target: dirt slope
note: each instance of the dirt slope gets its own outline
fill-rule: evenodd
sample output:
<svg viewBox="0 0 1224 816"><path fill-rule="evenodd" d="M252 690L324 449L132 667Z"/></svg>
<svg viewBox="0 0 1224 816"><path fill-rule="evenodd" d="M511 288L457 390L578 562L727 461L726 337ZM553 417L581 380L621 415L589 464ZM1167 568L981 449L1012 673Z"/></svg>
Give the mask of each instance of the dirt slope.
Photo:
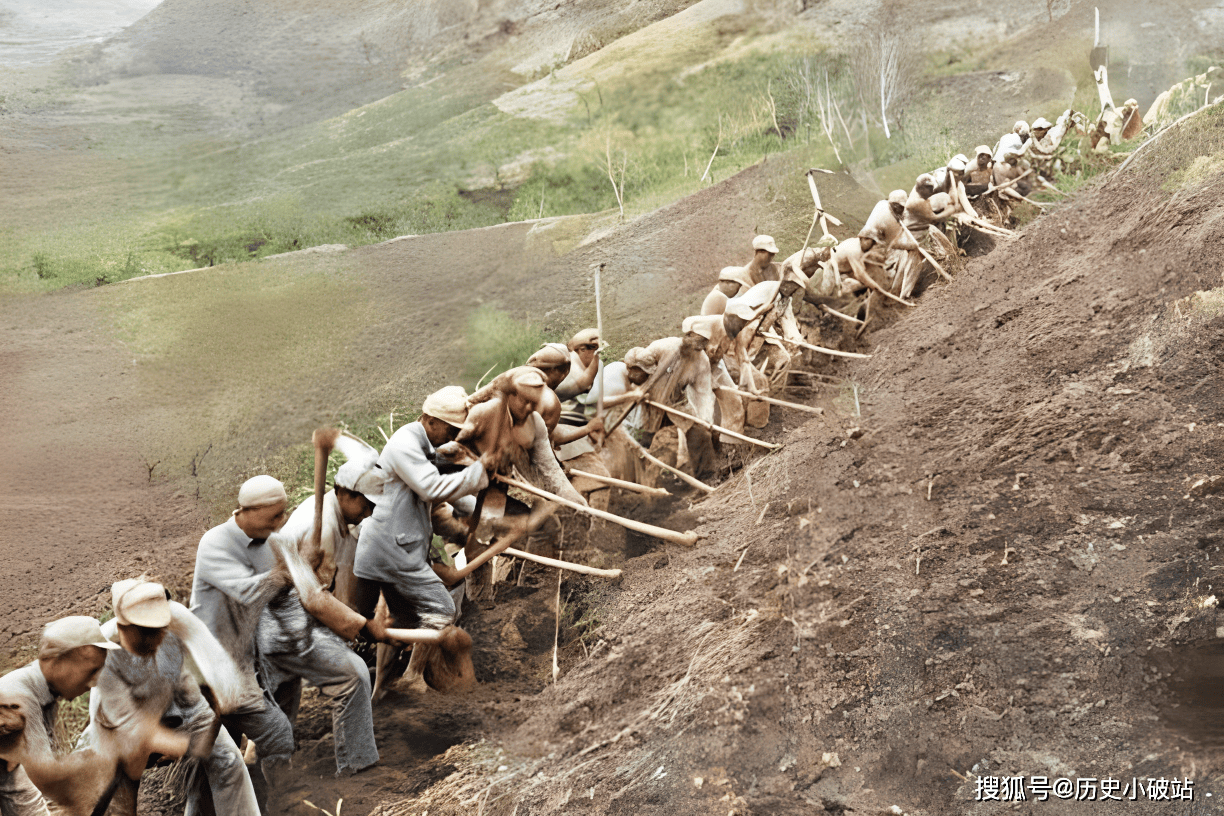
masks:
<svg viewBox="0 0 1224 816"><path fill-rule="evenodd" d="M95 317L81 307L79 295L32 299L18 298L0 304L0 360L0 431L6 450L0 468L0 524L5 531L0 572L0 644L30 643L43 623L71 612L97 612L108 602L111 581L146 571L173 577L190 570L193 560L183 548L197 540L206 518L195 498L166 485L154 486L128 418L141 410L133 360Z"/></svg>
<svg viewBox="0 0 1224 816"><path fill-rule="evenodd" d="M826 416L787 429L785 450L757 461L673 523L696 517L708 539L691 552L672 548L634 559L621 591L601 600L601 640L539 704L540 709L502 742L507 754L453 749L443 760L460 769L433 788L378 813L462 813L456 802L491 789L505 794L483 812L882 813L895 804L910 814L1109 813L1116 802L975 802L975 776L1029 776L1194 779L1194 802L1137 802L1135 812L1215 813L1224 788L1220 743L1218 612L1203 602L1218 591L1221 498L1190 486L1200 475L1218 476L1224 428L1219 378L1224 323L1214 248L1224 235L1219 172L1172 194L1159 188L1164 172L1152 165L1081 196L925 297L919 309L874 336L875 359L840 372L858 385L859 417L846 393L825 395Z"/></svg>
<svg viewBox="0 0 1224 816"><path fill-rule="evenodd" d="M571 332L593 321L591 265L604 261L604 310L608 336L625 348L662 336L698 307L718 269L745 260L756 230L772 228L786 251L796 250L806 228L807 190L796 167L768 161L673 205L623 225L612 216L550 219L469 231L409 237L344 253L305 255L5 302L0 351L6 358L0 431L21 453L0 466L7 501L3 520L22 524L0 563L0 615L10 636L33 631L67 603L93 598L146 551L162 552L154 566L167 576L191 564L199 533L224 517L244 477L294 465L284 460L284 449L308 439L311 428L371 411L411 413L437 384L465 378L467 317L484 302L558 332ZM872 201L847 175L825 183L827 206L850 224ZM71 462L54 492L28 475L30 462ZM27 567L50 573L44 600L31 607L23 582ZM63 495L73 507L50 526L42 518ZM164 498L178 491L187 497L185 506ZM40 511L30 518L27 502L36 502ZM68 562L72 570L47 569Z"/></svg>

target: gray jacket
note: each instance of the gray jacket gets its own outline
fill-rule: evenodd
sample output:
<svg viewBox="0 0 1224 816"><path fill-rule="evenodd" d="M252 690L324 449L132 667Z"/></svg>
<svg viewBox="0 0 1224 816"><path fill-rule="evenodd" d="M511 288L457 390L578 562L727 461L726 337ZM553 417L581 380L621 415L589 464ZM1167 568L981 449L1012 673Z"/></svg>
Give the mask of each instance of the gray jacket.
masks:
<svg viewBox="0 0 1224 816"><path fill-rule="evenodd" d="M428 439L423 425L418 421L403 426L394 433L383 449L377 465L388 477L373 514L362 526L354 563L354 573L360 578L399 585L414 584L432 574L428 561L428 548L432 538L431 507L437 501L453 502L462 497L476 493L489 484L483 465L477 462L458 472L444 475L438 471L435 449Z"/></svg>

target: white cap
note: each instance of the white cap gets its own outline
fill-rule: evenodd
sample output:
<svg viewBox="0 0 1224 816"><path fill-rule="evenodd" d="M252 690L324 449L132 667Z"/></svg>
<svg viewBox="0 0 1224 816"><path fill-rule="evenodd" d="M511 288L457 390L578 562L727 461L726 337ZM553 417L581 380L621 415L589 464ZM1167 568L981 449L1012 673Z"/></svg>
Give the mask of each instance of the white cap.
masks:
<svg viewBox="0 0 1224 816"><path fill-rule="evenodd" d="M134 625L149 628L162 628L169 625L171 618L171 610L167 593L163 585L141 579L127 579L115 583L112 587L112 604L117 622L124 625Z"/></svg>
<svg viewBox="0 0 1224 816"><path fill-rule="evenodd" d="M334 480L334 485L356 492L362 492L356 487L362 478L377 462L377 456L360 459L351 459L347 461L338 468Z"/></svg>
<svg viewBox="0 0 1224 816"><path fill-rule="evenodd" d="M751 320L757 316L757 309L749 303L739 298L735 298L729 301L725 314L729 314L744 320Z"/></svg>
<svg viewBox="0 0 1224 816"><path fill-rule="evenodd" d="M467 394L461 386L446 386L427 397L423 404L422 410L424 414L434 417L455 427L462 427L467 417Z"/></svg>
<svg viewBox="0 0 1224 816"><path fill-rule="evenodd" d="M379 457L379 451L361 439L346 432L340 432L335 441L335 447L347 460L338 468L334 481L334 485L362 494L372 501L381 496L387 477L386 472L375 468Z"/></svg>
<svg viewBox="0 0 1224 816"><path fill-rule="evenodd" d="M49 623L45 626L41 637L38 658L43 659L53 658L79 647L91 645L110 650L122 648L116 643L112 643L103 636L100 625L96 619L86 616L69 616Z"/></svg>
<svg viewBox="0 0 1224 816"><path fill-rule="evenodd" d="M757 235L752 242L752 247L754 250L764 250L777 255L778 249L772 237L767 235Z"/></svg>
<svg viewBox="0 0 1224 816"><path fill-rule="evenodd" d="M1044 129L1049 130L1053 125L1043 117L1040 117L1032 123L1031 127L1033 130L1040 129Z"/></svg>
<svg viewBox="0 0 1224 816"><path fill-rule="evenodd" d="M549 342L545 344L528 358L526 365L537 367L553 367L570 364L570 350L565 344Z"/></svg>
<svg viewBox="0 0 1224 816"><path fill-rule="evenodd" d="M575 350L580 346L593 344L598 345L600 341L599 332L597 328L589 328L577 332L570 340L567 346L568 349Z"/></svg>
<svg viewBox="0 0 1224 816"><path fill-rule="evenodd" d="M695 333L707 340L711 340L713 336L712 320L718 319L718 316L703 316L699 315L686 317L682 323L682 332L686 334L690 333Z"/></svg>
<svg viewBox="0 0 1224 816"><path fill-rule="evenodd" d="M283 501L287 502L288 498L283 484L278 480L268 475L260 475L248 479L241 487L238 494L238 504L240 509L257 508L276 504Z"/></svg>

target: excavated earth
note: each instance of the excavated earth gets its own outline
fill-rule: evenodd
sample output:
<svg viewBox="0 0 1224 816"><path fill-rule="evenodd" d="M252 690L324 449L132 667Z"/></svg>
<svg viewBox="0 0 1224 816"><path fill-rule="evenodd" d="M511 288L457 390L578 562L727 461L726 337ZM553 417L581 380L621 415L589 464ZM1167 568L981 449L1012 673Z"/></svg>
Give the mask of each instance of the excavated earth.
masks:
<svg viewBox="0 0 1224 816"><path fill-rule="evenodd" d="M664 478L677 497L654 505L618 497L616 511L704 537L693 550L631 535L618 554L579 548L585 524L563 516L571 558L624 564L621 583L566 579L537 567L466 613L481 687L468 696L397 692L375 709L381 763L354 777L336 779L326 704L310 695L302 712L293 813L369 814L714 813L1022 814L1217 813L1222 790L1224 626L1215 606L1224 513L1215 485L1224 430L1220 367L1224 311L1220 297L1190 297L1220 287L1224 178L1217 163L1199 183L1168 192L1169 163L1157 147L1128 172L1074 197L924 292L914 310L893 310L859 343L830 318L804 314L812 340L875 355L862 363L805 362L826 379L790 389L786 397L824 408L820 418L779 409L762 436L785 445L778 453L728 452L706 478L719 489L704 498ZM780 169L763 165L558 258L548 236L562 221L426 237L355 251L352 264L311 266L396 307L395 316L363 333L325 375L287 391L201 457L198 481L158 482L158 463L144 454L148 433L190 432L177 409L212 379L186 365L153 380L114 336L107 309L129 296L116 286L1 304L0 423L9 452L0 474L7 558L0 566L0 642L27 648L42 622L68 611L102 611L111 580L149 571L182 591L199 533L216 519L210 490L316 424L325 411L370 390L369 362L386 352L383 390L417 391L444 375L458 341L421 340L420 327L461 322L476 295L523 315L546 304L556 325L590 318L582 269L609 260L610 309L623 336L649 340L691 311L719 266L739 257L746 235L782 221L791 234L807 227L806 196L778 196ZM1193 778L1194 800L1171 802L975 801L976 777ZM498 258L496 269L460 269L441 286L422 258ZM863 210L865 192L846 178L826 203L836 212ZM155 783L147 785L141 813L176 813ZM350 70L376 92L386 80L377 69ZM541 300L540 287L578 289L583 292ZM242 434L259 424L265 435L253 450Z"/></svg>
<svg viewBox="0 0 1224 816"><path fill-rule="evenodd" d="M290 796L344 814L719 813L965 813L1216 813L1223 780L1220 695L1224 625L1215 607L1224 511L1215 481L1224 432L1219 359L1224 340L1218 247L1224 236L1220 170L1170 194L1169 164L1155 148L1129 171L1070 199L958 270L953 283L929 285L913 310L891 310L861 344L826 317L803 312L812 340L875 355L862 363L805 362L828 379L787 393L824 409L820 417L777 409L764 437L785 445L770 455L732 449L708 477L719 489L703 498L663 480L679 496L653 506L618 498L619 512L704 536L692 550L630 535L620 584L566 579L539 567L466 614L481 687L469 696L395 693L376 710L381 764L352 778L335 778L327 707L310 697L299 725L299 778ZM154 567L165 577L183 574L203 519L196 502L150 483L124 436L86 437L99 424L123 427L132 396L111 363L116 351L91 325L81 325L78 293L45 299L59 323L11 322L9 337L26 351L10 358L6 404L38 427L13 451L45 477L46 451L72 433L91 460L62 459L56 479L82 493L62 514L15 493L5 511L10 524L32 524L23 559L31 586L56 586L47 610L102 598L108 575ZM976 802L976 776L1191 778L1193 802ZM53 542L88 528L120 556L82 573L43 577ZM584 523L564 517L568 553L578 560L616 561L615 553L582 548ZM558 682L551 669L557 597L562 601ZM28 393L39 388L58 396L36 418ZM172 813L151 783L142 813ZM90 487L78 473L105 472L109 460L114 481ZM41 496L10 462L11 484Z"/></svg>
<svg viewBox="0 0 1224 816"><path fill-rule="evenodd" d="M888 813L893 806L909 814L1076 813L1216 813L1222 790L1219 613L1215 607L1224 511L1214 482L1224 435L1219 358L1224 345L1218 246L1224 234L1220 175L1172 194L1162 189L1163 173L1138 161L1133 171L1096 187L1040 218L1019 237L968 263L952 283L930 287L916 308L869 336L872 360L820 370L847 384L812 393L824 415L778 414L766 435L786 445L770 456L725 456L729 475L709 497L674 500L670 507L623 509L706 537L693 550L635 539L622 584L609 587L567 580L561 590L569 614L601 625L562 629L560 682L552 684L549 669L555 578L540 572L467 620L478 636L480 691L470 699L412 696L413 730L382 724L414 767L382 767L344 783L326 779L331 753L323 750L302 793L359 797L344 807L391 816L426 813ZM976 776L1075 778L1192 779L1193 801L977 801ZM428 722L447 731L454 748L420 750ZM823 341L855 347L837 328L822 324Z"/></svg>

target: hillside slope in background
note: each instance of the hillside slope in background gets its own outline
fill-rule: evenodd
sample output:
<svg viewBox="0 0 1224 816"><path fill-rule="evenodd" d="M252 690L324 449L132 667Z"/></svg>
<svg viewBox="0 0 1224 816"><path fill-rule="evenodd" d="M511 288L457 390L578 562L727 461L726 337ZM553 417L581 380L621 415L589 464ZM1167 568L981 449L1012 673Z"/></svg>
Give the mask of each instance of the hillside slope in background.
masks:
<svg viewBox="0 0 1224 816"><path fill-rule="evenodd" d="M605 168L608 159L626 164L624 203L629 216L651 212L781 151L813 166L836 167L841 162L803 104L802 73L826 69L852 101L846 59L867 25L904 19L926 57L916 93L894 111L894 139L877 132L840 150L862 185L880 194L983 140L991 143L1018 118L1054 117L1069 104L1096 105L1085 55L1092 37L1092 8L1082 1L1058 8L1052 22L1037 5L966 6L962 3L808 3L726 0L632 2L359 4L169 0L116 38L71 56L58 75L0 73L5 143L0 186L12 207L0 240L0 283L9 291L39 291L248 259L324 244L366 245L398 235L461 229L529 218L597 212L618 205ZM1154 23L1120 0L1103 9L1103 37L1114 46L1114 93L1145 102L1224 39L1218 0L1163 4Z"/></svg>
<svg viewBox="0 0 1224 816"><path fill-rule="evenodd" d="M884 146L896 161L820 177L824 204L854 232L883 189L910 184L917 165L1092 93L1084 78L1091 5L1074 1L1051 24L1042 5L702 2L362 4L169 0L125 34L74 62L78 85L4 76L0 193L11 206L0 232L0 257L22 293L0 299L1 524L9 531L0 565L0 642L26 656L42 624L69 611L102 612L112 580L147 573L181 589L201 532L227 515L241 480L262 471L299 478L312 427L411 418L424 395L450 381L474 385L481 320L491 315L557 338L594 323L591 266L602 262L606 335L619 350L675 333L726 264L746 262L752 235L770 232L787 255L799 248L812 217L803 171L832 154L818 139L764 151L768 125L713 156L713 180L699 178L733 98L747 111L782 61L852 42L844 31L885 10L928 32L945 62L930 68L928 118ZM768 456L732 453L720 462L718 491L654 506L620 500L623 512L705 536L692 551L631 537L620 586L564 582L542 568L470 613L481 689L469 698L397 697L378 719L384 763L370 773L336 781L324 708L309 704L299 792L323 806L345 797L344 813L883 813L894 804L913 816L1114 812L1109 803L973 802L977 775L1196 779L1196 799L1169 813L1214 814L1222 785L1218 589L1224 420L1219 379L1224 303L1218 247L1224 235L1224 119L1217 106L1143 152L1125 172L1089 185L903 312L891 311L860 344L830 318L806 314L826 344L875 354L859 365L805 361L831 383L787 393L825 408L820 419L779 410L765 435L786 447ZM1115 83L1119 100L1223 40L1224 3L1118 2L1103 9L1110 39L1150 68ZM478 206L480 229L447 229L446 218L388 234L345 233L345 246L102 286L184 263L185 249L221 234L258 254L276 229L317 244L316 215L353 228L387 222L412 195L434 208ZM626 216L618 216L598 158L615 143L636 161ZM601 195L567 198L564 216L545 208L594 178ZM551 640L559 630L563 673L552 683Z"/></svg>
<svg viewBox="0 0 1224 816"><path fill-rule="evenodd" d="M433 766L442 781L377 811L382 816L456 812L454 801L497 790L491 813L828 813L912 814L1111 813L1116 801L977 801L977 777L1107 778L1144 785L1137 812L1215 813L1224 788L1221 754L1219 569L1224 408L1220 386L1224 325L1224 271L1214 248L1224 235L1221 167L1186 175L1189 154L1224 149L1224 114L1218 105L1188 131L1140 157L1131 169L1058 209L924 297L921 305L872 337L875 357L836 372L855 388L823 393L824 417L785 426L783 450L755 460L713 494L671 518L673 527L696 523L705 540L692 550L660 547L631 561L622 589L590 595L603 624L587 657L577 653L567 675L525 706L526 721L493 745L455 747ZM1148 779L1193 779L1193 801L1149 801Z"/></svg>

